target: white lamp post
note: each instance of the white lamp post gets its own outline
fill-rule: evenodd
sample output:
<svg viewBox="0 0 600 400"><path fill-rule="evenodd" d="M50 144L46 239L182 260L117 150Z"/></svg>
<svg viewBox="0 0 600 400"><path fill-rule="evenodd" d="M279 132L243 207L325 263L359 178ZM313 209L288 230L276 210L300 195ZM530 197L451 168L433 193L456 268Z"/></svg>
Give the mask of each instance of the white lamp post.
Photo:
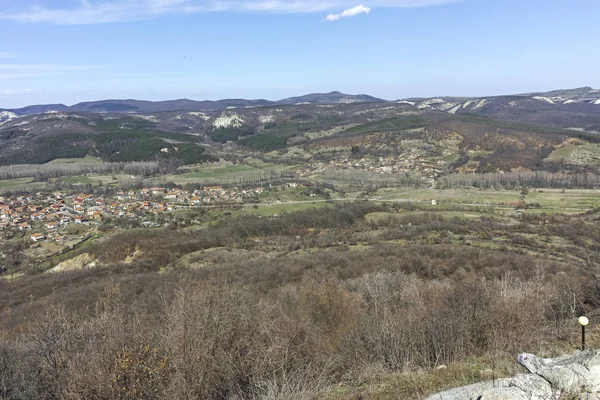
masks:
<svg viewBox="0 0 600 400"><path fill-rule="evenodd" d="M588 318L584 316L580 316L578 319L578 323L581 325L582 329L582 345L581 347L582 351L585 350L585 328L589 323L589 322Z"/></svg>

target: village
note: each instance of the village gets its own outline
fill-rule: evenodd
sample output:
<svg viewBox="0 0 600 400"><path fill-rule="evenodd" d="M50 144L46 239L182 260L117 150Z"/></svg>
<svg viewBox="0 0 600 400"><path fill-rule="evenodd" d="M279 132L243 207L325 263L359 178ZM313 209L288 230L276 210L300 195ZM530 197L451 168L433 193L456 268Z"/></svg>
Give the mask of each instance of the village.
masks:
<svg viewBox="0 0 600 400"><path fill-rule="evenodd" d="M69 194L58 192L46 194L40 192L33 194L4 197L0 196L0 229L26 232L33 244L52 241L62 245L74 239L63 234L66 227L74 225L100 225L106 218L128 218L143 221L150 216L192 207L204 207L217 204L239 204L249 201L256 201L258 195L264 192L262 188L243 189L233 188L226 189L220 186L207 186L200 190L189 191L178 188L167 189L162 187L144 188L140 190L119 190L109 196L99 196L87 193Z"/></svg>
<svg viewBox="0 0 600 400"><path fill-rule="evenodd" d="M296 171L299 177L305 177L324 172L333 168L343 170L352 170L380 174L410 174L421 177L423 181L431 183L441 176L446 162L441 160L432 161L415 151L406 154L402 154L398 156L382 157L365 157L358 159L343 158L326 162L315 162L302 169Z"/></svg>
<svg viewBox="0 0 600 400"><path fill-rule="evenodd" d="M149 187L132 190L114 189L110 194L98 195L98 194L57 191L50 193L44 192L0 197L0 230L10 230L29 240L33 247L42 243L53 243L66 247L77 245L84 237L85 226L102 226L105 221L120 219L134 221L141 226L149 227L156 226L155 220L157 215L177 210L225 205L237 205L260 202L260 196L266 189L261 187L243 188L214 185L195 190L186 190L181 188ZM311 186L307 180L324 171L335 169L340 170L364 172L381 175L396 175L411 174L424 182L433 182L442 174L445 164L444 160L432 160L414 149L397 157L379 157L345 158L335 159L328 162L316 162L296 171L295 177L299 181L285 183L286 187ZM310 193L306 196L315 197L316 193ZM73 229L78 225L82 229Z"/></svg>

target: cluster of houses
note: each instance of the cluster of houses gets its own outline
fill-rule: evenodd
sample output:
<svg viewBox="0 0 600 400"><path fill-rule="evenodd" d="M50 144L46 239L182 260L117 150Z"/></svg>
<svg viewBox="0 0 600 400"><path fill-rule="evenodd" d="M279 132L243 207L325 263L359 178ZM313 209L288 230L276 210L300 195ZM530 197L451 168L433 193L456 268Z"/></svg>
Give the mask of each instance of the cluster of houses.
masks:
<svg viewBox="0 0 600 400"><path fill-rule="evenodd" d="M60 242L66 240L58 232L70 224L83 224L100 223L106 217L124 217L135 218L150 213L158 214L181 208L229 202L242 202L246 199L259 195L263 190L262 188L248 189L225 189L220 186L210 186L192 192L178 188L168 189L158 187L126 191L119 191L114 195L104 197L91 194L68 194L57 192L49 195L40 193L7 197L0 197L0 229L12 229L30 232L30 237L33 242L47 241L51 239Z"/></svg>
<svg viewBox="0 0 600 400"><path fill-rule="evenodd" d="M345 170L356 170L380 174L400 174L409 173L413 175L421 176L425 180L431 181L437 179L441 174L446 161L440 160L433 162L424 157L413 152L406 154L402 154L397 157L388 157L370 158L352 159L344 158L337 160L333 160L327 163L319 162L313 163L303 169L297 171L298 176L305 177L334 168Z"/></svg>

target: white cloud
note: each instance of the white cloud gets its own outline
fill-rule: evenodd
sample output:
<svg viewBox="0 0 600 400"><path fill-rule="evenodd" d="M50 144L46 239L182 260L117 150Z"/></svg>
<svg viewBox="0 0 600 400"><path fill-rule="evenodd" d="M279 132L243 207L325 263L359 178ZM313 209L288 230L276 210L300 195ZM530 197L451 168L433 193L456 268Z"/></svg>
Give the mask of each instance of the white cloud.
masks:
<svg viewBox="0 0 600 400"><path fill-rule="evenodd" d="M26 89L8 90L6 90L0 91L1 96L2 95L9 96L18 96L23 95L34 94L38 93L37 91L29 88Z"/></svg>
<svg viewBox="0 0 600 400"><path fill-rule="evenodd" d="M355 0L79 0L78 4L74 6L51 7L38 5L44 0L21 0L23 5L18 11L10 12L0 12L0 20L7 20L23 23L80 24L92 24L118 22L151 18L169 14L183 14L221 12L227 11L253 13L323 13L346 9L343 13L327 15L326 19L333 20L357 14L346 15L342 14L360 11L359 14L375 8L395 8L426 7L468 0L364 0L364 5L355 7Z"/></svg>
<svg viewBox="0 0 600 400"><path fill-rule="evenodd" d="M357 15L365 13L366 14L370 13L371 9L361 4L361 5L356 6L345 10L340 13L331 14L327 15L326 20L329 21L336 21L342 18L348 17L352 17Z"/></svg>
<svg viewBox="0 0 600 400"><path fill-rule="evenodd" d="M0 52L0 59L12 58L16 58L17 57L16 54L9 52Z"/></svg>

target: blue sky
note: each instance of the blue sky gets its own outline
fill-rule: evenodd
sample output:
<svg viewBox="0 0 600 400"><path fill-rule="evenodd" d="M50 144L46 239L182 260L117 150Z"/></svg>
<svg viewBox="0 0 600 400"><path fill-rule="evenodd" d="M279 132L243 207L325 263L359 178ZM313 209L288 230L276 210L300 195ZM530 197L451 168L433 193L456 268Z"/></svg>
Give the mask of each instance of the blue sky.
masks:
<svg viewBox="0 0 600 400"><path fill-rule="evenodd" d="M598 18L600 14L600 1L594 0L218 0L0 0L0 109L43 103L66 103L111 98L131 98L157 100L180 98L215 99L236 97L277 99L300 94L337 90L349 93L365 93L389 99L446 95L477 96L535 91L584 86L600 87L600 62Z"/></svg>

